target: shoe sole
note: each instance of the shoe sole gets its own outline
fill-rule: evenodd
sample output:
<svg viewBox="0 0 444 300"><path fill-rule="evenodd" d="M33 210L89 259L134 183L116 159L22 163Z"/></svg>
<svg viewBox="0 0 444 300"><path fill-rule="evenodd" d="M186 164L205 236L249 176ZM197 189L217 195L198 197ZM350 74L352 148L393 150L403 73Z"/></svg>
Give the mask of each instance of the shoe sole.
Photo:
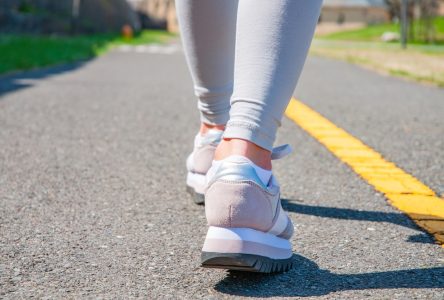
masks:
<svg viewBox="0 0 444 300"><path fill-rule="evenodd" d="M215 268L258 273L281 273L289 270L293 267L292 258L284 259L271 259L267 257L252 254L234 253L224 253L206 252L202 252L201 257L201 266L207 268Z"/></svg>
<svg viewBox="0 0 444 300"><path fill-rule="evenodd" d="M188 172L187 177L187 189L186 187L187 192L191 194L195 203L200 205L204 204L204 192L206 184L206 180L205 175L200 174L191 172Z"/></svg>
<svg viewBox="0 0 444 300"><path fill-rule="evenodd" d="M195 191L193 187L187 186L186 189L187 192L192 196L194 203L200 205L204 205L205 201L205 198L203 194L200 194Z"/></svg>
<svg viewBox="0 0 444 300"><path fill-rule="evenodd" d="M201 262L202 267L215 268L244 271L267 273L288 271L292 266L292 254L291 243L287 240L276 236L272 234L259 231L249 228L226 228L211 226L210 225L202 251Z"/></svg>

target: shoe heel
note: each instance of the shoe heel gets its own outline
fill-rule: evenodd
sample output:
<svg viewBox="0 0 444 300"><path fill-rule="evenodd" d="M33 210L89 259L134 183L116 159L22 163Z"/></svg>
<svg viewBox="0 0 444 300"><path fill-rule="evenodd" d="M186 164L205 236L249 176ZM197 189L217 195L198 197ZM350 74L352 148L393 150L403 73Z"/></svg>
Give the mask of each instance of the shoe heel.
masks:
<svg viewBox="0 0 444 300"><path fill-rule="evenodd" d="M198 204L204 204L204 193L206 184L206 180L205 175L200 174L191 172L188 172L187 177L187 189L186 187L187 192L191 194L195 203Z"/></svg>
<svg viewBox="0 0 444 300"><path fill-rule="evenodd" d="M228 269L233 270L268 273L273 272L281 272L289 270L292 266L292 254L291 245L289 241L275 236L271 234L248 228L226 228L210 226L205 241L202 251L201 261L202 267Z"/></svg>

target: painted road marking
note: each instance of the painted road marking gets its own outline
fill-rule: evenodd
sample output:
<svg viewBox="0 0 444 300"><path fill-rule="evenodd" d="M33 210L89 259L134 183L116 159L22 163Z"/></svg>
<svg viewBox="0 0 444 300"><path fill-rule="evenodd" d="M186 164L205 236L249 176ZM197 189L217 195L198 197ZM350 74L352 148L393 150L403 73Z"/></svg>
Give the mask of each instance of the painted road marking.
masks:
<svg viewBox="0 0 444 300"><path fill-rule="evenodd" d="M378 191L384 194L392 205L408 215L416 224L434 236L437 242L444 247L444 199L440 198L426 185L391 162L386 160L377 152L306 105L292 97L285 113L288 117L322 144L338 158L349 166L368 183Z"/></svg>

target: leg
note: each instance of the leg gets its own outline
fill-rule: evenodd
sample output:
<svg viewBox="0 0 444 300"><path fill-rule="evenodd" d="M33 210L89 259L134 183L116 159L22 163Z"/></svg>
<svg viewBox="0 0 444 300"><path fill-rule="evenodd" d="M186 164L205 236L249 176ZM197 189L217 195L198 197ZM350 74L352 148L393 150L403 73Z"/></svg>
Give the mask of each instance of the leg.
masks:
<svg viewBox="0 0 444 300"><path fill-rule="evenodd" d="M238 0L176 0L177 12L185 54L194 84L195 93L198 98L198 105L201 115L201 120L204 125L225 125L229 117L230 103L229 103L233 88L235 37L237 8Z"/></svg>
<svg viewBox="0 0 444 300"><path fill-rule="evenodd" d="M205 195L205 210L209 228L202 251L202 266L260 272L287 271L292 265L292 247L290 241L293 231L292 221L283 210L280 201L280 187L271 172L271 152L277 129L302 69L320 11L321 0L240 0L238 14L235 63L234 88L231 104L230 119L227 124L224 139L217 148L213 164L207 175L208 183ZM287 153L288 148L283 147L274 153L273 158L278 158Z"/></svg>
<svg viewBox="0 0 444 300"><path fill-rule="evenodd" d="M322 0L278 0L274 1L262 0L240 0L238 11L235 61L234 90L231 102L230 118L224 136L225 140L221 143L216 153L216 159L222 159L233 154L244 155L263 168L271 169L270 154L281 119L295 87L305 61L319 15Z"/></svg>
<svg viewBox="0 0 444 300"><path fill-rule="evenodd" d="M194 149L187 159L187 189L193 196L196 203L200 204L204 202L205 176L211 165L216 147L220 141L225 125L229 118L230 100L233 90L235 35L237 8L237 0L176 0L177 12L183 44L189 69L193 80L195 93L198 98L198 106L201 117L201 124L200 133L196 136Z"/></svg>

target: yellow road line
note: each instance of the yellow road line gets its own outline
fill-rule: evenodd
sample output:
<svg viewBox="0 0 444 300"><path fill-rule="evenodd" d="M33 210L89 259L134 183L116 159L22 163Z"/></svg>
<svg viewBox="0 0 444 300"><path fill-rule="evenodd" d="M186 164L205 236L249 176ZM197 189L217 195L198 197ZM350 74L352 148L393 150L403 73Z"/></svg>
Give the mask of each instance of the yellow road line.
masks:
<svg viewBox="0 0 444 300"><path fill-rule="evenodd" d="M321 143L337 157L348 165L359 175L379 192L383 193L392 205L410 216L415 223L434 236L437 242L444 246L444 199L439 198L429 187L391 162L386 160L377 152L309 107L296 99L292 98L286 110L287 116Z"/></svg>

